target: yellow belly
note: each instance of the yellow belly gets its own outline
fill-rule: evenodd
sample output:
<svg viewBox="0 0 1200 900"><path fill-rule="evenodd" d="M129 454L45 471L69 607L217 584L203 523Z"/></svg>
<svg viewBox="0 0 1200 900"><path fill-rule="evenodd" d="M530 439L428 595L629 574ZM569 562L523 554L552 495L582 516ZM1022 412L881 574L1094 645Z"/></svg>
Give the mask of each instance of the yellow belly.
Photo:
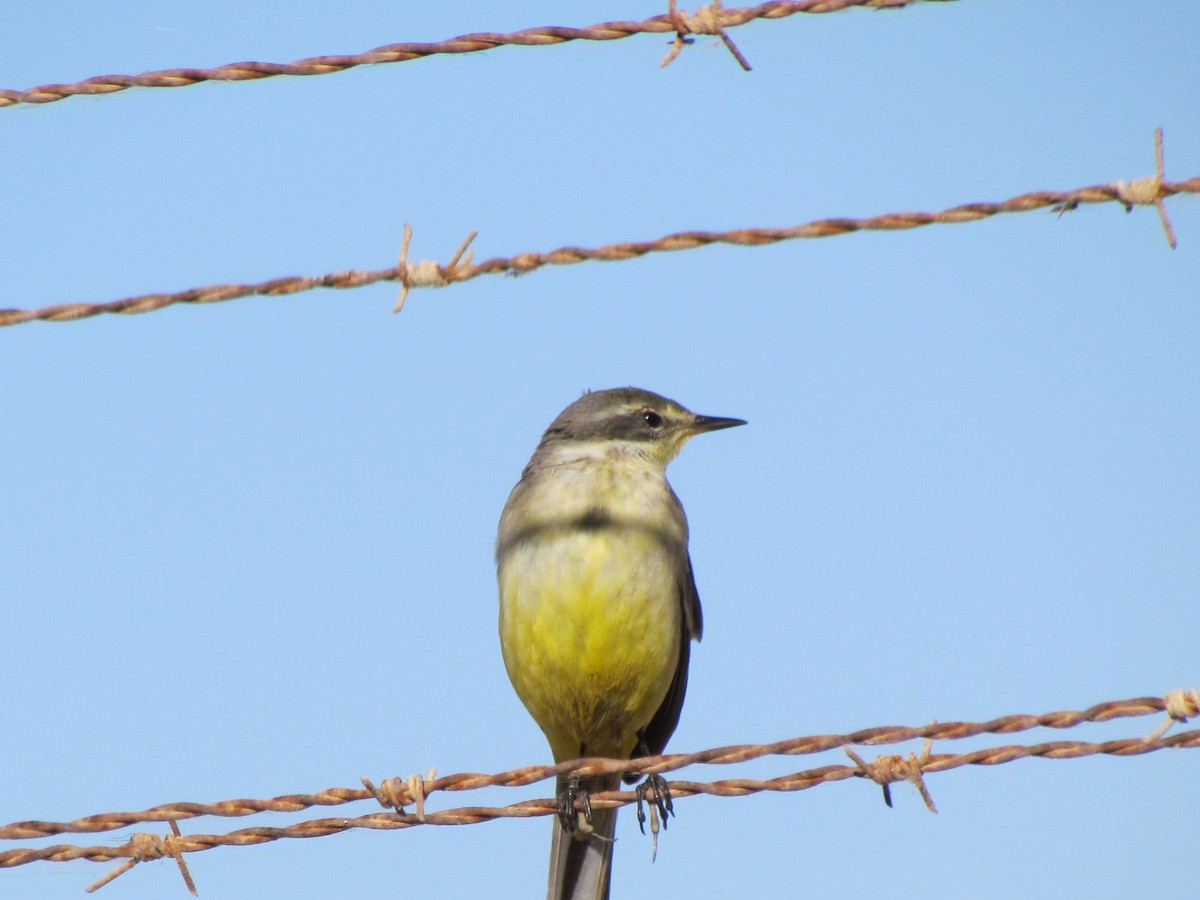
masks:
<svg viewBox="0 0 1200 900"><path fill-rule="evenodd" d="M500 636L505 665L516 692L548 738L556 761L587 755L626 758L635 750L638 731L646 726L663 701L677 667L682 629L678 582L671 554L651 530L611 527L592 530L548 530L511 551L500 566Z"/></svg>

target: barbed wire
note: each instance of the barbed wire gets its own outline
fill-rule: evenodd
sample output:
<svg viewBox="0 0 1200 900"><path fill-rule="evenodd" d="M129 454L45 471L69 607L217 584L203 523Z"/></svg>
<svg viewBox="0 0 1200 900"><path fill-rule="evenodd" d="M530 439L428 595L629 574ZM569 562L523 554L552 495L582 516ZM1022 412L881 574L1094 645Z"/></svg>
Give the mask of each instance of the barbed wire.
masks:
<svg viewBox="0 0 1200 900"><path fill-rule="evenodd" d="M404 258L398 266L377 270L351 270L316 276L287 276L253 284L221 284L177 292L142 295L109 302L63 304L34 309L0 309L0 328L35 321L61 322L73 321L106 313L133 314L149 312L179 303L206 304L254 296L286 296L318 288L349 289L387 281L400 282L404 288L445 286L492 274L523 275L548 265L566 265L590 261L624 261L651 253L694 249L713 244L755 247L791 240L837 236L858 231L898 231L930 225L973 222L1003 213L1026 212L1049 208L1060 213L1075 210L1081 205L1118 202L1128 210L1135 205L1156 205L1163 214L1162 200L1176 194L1200 194L1200 176L1174 183L1155 177L1090 186L1064 192L1046 191L1029 192L998 202L967 203L937 212L896 212L865 218L826 218L787 228L747 228L720 232L692 231L673 233L651 241L617 243L591 249L567 246L543 253L534 252L445 266L432 261L413 263Z"/></svg>
<svg viewBox="0 0 1200 900"><path fill-rule="evenodd" d="M874 727L845 734L806 736L770 743L734 745L687 754L669 754L639 759L638 770L647 773L668 773L693 764L725 765L746 762L767 756L809 755L851 745L876 746L918 740L955 740L987 734L1013 734L1041 727L1064 729L1087 723L1103 723L1119 718L1144 716L1166 711L1176 722L1198 713L1200 706L1189 713L1186 707L1170 706L1166 697L1143 697L1101 703L1080 711L1058 711L1038 715L1014 714L982 722L936 722L920 727L892 726ZM98 814L63 823L29 821L0 826L0 839L26 839L64 833L90 833L113 830L141 823L182 820L205 815L236 817L263 812L295 812L314 806L330 806L370 799L377 795L370 789L332 788L312 794L286 795L267 800L238 799L211 803L174 803L136 812ZM526 766L492 775L463 773L426 781L420 793L425 797L437 791L462 791L494 786L521 787L562 774L597 775L628 771L628 762L586 758L555 765ZM402 804L414 804L417 798L411 794Z"/></svg>
<svg viewBox="0 0 1200 900"><path fill-rule="evenodd" d="M809 755L851 745L876 746L919 740L955 740L987 734L1013 734L1041 727L1064 729L1087 723L1104 723L1118 718L1139 717L1167 711L1172 721L1182 721L1200 711L1200 707L1170 706L1167 697L1143 697L1099 703L1082 711L1058 711L1038 715L1014 714L982 722L936 722L920 727L892 726L874 727L845 734L806 736L771 743L734 745L687 754L669 754L639 759L638 770L645 773L668 773L693 764L730 765L769 756ZM370 789L332 788L312 794L286 795L267 800L238 799L211 803L174 803L136 812L98 814L63 823L29 821L0 826L0 839L26 839L64 833L90 833L113 830L141 823L182 820L205 815L237 817L263 812L295 812L314 806L330 806L370 799L377 795ZM462 791L495 786L520 787L563 774L598 775L628 771L628 762L586 758L555 765L526 766L492 775L464 773L427 780L420 793L424 797L438 791ZM417 798L411 794L399 802L404 805L415 803Z"/></svg>
<svg viewBox="0 0 1200 900"><path fill-rule="evenodd" d="M707 782L672 780L670 786L673 799L703 794L720 797L746 796L762 792L794 792L855 777L871 779L886 787L896 780L914 781L933 810L922 776L968 765L994 766L1026 758L1073 759L1102 754L1124 758L1170 748L1200 748L1200 728L1162 737L1167 727L1200 714L1200 690L1179 691L1164 696L1104 702L1081 711L1064 711L1035 715L1011 715L983 722L932 723L923 727L885 726L839 735L817 735L770 743L722 747L690 754L671 754L637 760L638 772L670 772L696 763L729 764L775 755L804 755L843 747L855 764L828 765L767 779L726 779ZM139 861L173 855L191 884L181 855L226 846L248 846L282 839L317 837L357 829L393 830L426 825L464 825L504 818L526 818L556 814L558 801L553 798L526 800L500 807L468 806L428 813L423 806L428 795L439 790L467 790L488 786L521 786L569 772L585 775L624 772L631 768L628 760L581 759L554 766L529 766L493 775L466 773L437 778L388 779L379 789L363 778L366 789L335 788L318 794L281 796L270 800L236 800L213 804L171 804L136 813L94 815L68 823L20 822L0 828L0 838L19 839L69 832L96 832L149 822L170 822L171 835L137 833L121 846L79 846L66 844L0 852L0 869L40 861L128 861L92 886L98 888ZM1002 745L960 754L931 754L929 742L992 734L1009 734L1041 727L1061 729L1166 711L1168 719L1150 735L1102 742L1055 741L1029 745ZM317 805L330 805L373 799L395 810L352 817L316 819L279 827L250 827L223 834L181 835L175 821L201 815L238 816L264 812L291 812ZM850 745L878 746L924 738L926 746L921 756L882 756L869 764L850 749ZM614 808L638 802L637 791L597 791L590 799L593 808ZM415 803L417 812L406 812L403 807Z"/></svg>
<svg viewBox="0 0 1200 900"><path fill-rule="evenodd" d="M203 834L160 836L141 832L121 846L93 846L57 845L43 848L0 852L0 869L40 861L66 862L83 858L97 863L125 859L149 859L182 853L200 852L222 846L251 846L283 839L322 837L355 829L396 830L425 825L469 825L504 818L527 818L557 814L557 799L549 798L523 801L502 807L470 806L428 813L384 812L349 818L316 819L281 827L251 827L223 834ZM1034 745L1009 745L987 748L964 754L929 754L916 758L923 774L945 771L967 765L998 765L1025 758L1074 759L1095 755L1136 756L1164 749L1200 748L1200 728L1157 739L1130 738L1098 743L1058 741ZM794 792L855 777L879 779L859 764L826 766L769 779L729 779L710 782L670 781L673 800L701 794L718 797L741 797L763 792ZM592 794L589 801L594 809L617 808L638 802L637 791L609 791Z"/></svg>
<svg viewBox="0 0 1200 900"><path fill-rule="evenodd" d="M534 818L558 813L556 798L540 798L498 807L468 806L421 814L402 812L378 812L356 817L316 819L279 827L250 827L223 834L190 834L174 840L175 848L184 853L199 852L221 846L250 846L279 840L320 837L356 829L397 830L426 825L451 826L475 824L505 818ZM1026 758L1075 759L1098 755L1122 757L1138 756L1164 749L1200 749L1200 729L1193 729L1160 739L1128 738L1099 743L1060 741L1031 745L1003 745L961 754L932 754L920 758L923 773L942 772L968 765L995 766ZM770 779L730 779L708 782L670 780L669 785L672 799L703 795L718 797L742 797L764 792L795 792L856 777L872 779L858 764L828 766L800 771ZM117 846L92 846L58 845L42 848L0 852L0 868L13 867L39 861L61 862L82 859L101 862L130 858L141 852L132 842ZM593 809L619 808L638 802L638 792L616 790L592 793L589 799ZM620 770L629 769L625 760Z"/></svg>
<svg viewBox="0 0 1200 900"><path fill-rule="evenodd" d="M472 33L432 43L394 43L353 55L325 55L284 63L246 61L209 68L177 68L132 75L105 75L92 77L70 84L47 84L23 90L0 89L0 108L23 104L45 104L76 95L104 95L123 91L133 87L182 87L207 81L242 82L284 75L301 76L329 74L364 65L403 62L439 54L461 54L485 51L502 45L545 46L579 40L610 41L645 33L682 35L690 20L669 12L640 22L612 21L579 28L552 26L535 27L511 33ZM901 8L923 0L803 0L799 2L781 2L777 0L750 7L725 9L713 2L705 19L718 32L758 19L775 20L801 13L830 13L854 7ZM924 2L952 2L948 0L924 0Z"/></svg>

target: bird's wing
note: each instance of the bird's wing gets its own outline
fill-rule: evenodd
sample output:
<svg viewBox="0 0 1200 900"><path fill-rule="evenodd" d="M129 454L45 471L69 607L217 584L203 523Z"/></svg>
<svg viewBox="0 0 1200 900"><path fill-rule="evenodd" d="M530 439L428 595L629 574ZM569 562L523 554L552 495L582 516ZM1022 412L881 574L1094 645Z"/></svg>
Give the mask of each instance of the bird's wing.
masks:
<svg viewBox="0 0 1200 900"><path fill-rule="evenodd" d="M642 745L635 751L636 755L657 755L663 752L678 723L686 694L691 640L699 640L702 632L702 612L689 555L686 559L686 571L679 587L679 599L682 610L682 633L679 645L679 654L673 679L661 705L640 735Z"/></svg>

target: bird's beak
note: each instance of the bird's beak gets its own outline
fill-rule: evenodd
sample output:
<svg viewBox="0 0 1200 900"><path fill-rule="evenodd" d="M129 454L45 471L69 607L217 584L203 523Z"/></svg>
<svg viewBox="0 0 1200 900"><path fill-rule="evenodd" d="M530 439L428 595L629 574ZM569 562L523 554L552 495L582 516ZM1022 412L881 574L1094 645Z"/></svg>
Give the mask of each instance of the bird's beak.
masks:
<svg viewBox="0 0 1200 900"><path fill-rule="evenodd" d="M690 429L692 434L698 434L747 424L746 420L737 418L696 415Z"/></svg>

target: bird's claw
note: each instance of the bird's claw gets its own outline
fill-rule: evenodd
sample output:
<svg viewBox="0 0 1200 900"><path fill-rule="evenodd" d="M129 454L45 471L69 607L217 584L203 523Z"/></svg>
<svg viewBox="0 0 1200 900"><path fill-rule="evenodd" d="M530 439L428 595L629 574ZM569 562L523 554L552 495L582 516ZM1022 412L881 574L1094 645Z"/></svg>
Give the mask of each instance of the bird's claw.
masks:
<svg viewBox="0 0 1200 900"><path fill-rule="evenodd" d="M661 775L651 774L636 788L637 800L637 817L640 830L645 834L645 823L647 819L645 804L649 799L651 826L652 832L657 832L659 818L666 829L668 819L673 813L673 803L667 782Z"/></svg>
<svg viewBox="0 0 1200 900"><path fill-rule="evenodd" d="M557 813L561 826L569 835L577 831L590 832L593 819L589 793L581 787L579 776L571 775L566 779L557 796ZM580 803L581 809L577 811L575 806L577 799Z"/></svg>

